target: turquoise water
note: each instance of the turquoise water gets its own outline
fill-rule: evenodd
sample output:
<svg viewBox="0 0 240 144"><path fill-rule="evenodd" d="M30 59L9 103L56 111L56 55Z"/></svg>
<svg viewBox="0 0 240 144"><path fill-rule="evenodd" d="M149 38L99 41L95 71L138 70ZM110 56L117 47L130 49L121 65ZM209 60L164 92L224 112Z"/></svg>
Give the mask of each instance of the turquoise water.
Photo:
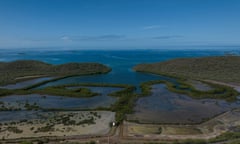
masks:
<svg viewBox="0 0 240 144"><path fill-rule="evenodd" d="M12 50L4 50L0 52L0 61L12 61L20 59L29 59L38 60L54 64L60 64L68 62L97 62L102 63L112 68L112 70L110 73L103 75L86 76L70 78L47 84L46 86L60 84L83 82L113 83L132 84L138 86L140 82L151 80L160 79L168 79L168 78L161 76L154 75L142 73L137 73L132 71L132 67L137 64L142 63L146 63L164 61L171 59L185 57L193 57L216 56L223 55L229 53L240 54L240 50L235 49L235 50L226 47L225 49L217 50L111 50L107 51L101 50L86 50L64 51L28 51L20 50L16 51Z"/></svg>

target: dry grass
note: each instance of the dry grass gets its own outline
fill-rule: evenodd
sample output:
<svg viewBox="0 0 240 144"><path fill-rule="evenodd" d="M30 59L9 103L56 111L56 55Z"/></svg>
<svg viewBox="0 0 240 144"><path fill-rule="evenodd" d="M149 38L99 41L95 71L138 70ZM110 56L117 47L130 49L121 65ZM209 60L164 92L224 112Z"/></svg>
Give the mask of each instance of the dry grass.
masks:
<svg viewBox="0 0 240 144"><path fill-rule="evenodd" d="M29 60L18 60L20 61L8 62L0 62L0 76L1 74L0 81L0 85L8 84L11 83L15 83L20 80L25 80L30 78L34 78L36 76L51 76L58 77L56 76L62 77L74 75L94 74L101 73L105 73L111 71L109 70L111 69L104 65L97 63L70 63L58 65L53 65L39 61Z"/></svg>
<svg viewBox="0 0 240 144"><path fill-rule="evenodd" d="M148 72L158 74L168 75L172 76L185 78L192 79L206 79L219 81L226 82L233 82L240 83L240 57L238 56L221 56L217 57L213 57L195 58L184 58L171 60L164 62L148 64L140 64L134 67L134 70L142 72Z"/></svg>
<svg viewBox="0 0 240 144"><path fill-rule="evenodd" d="M152 137L159 139L169 138L174 139L208 139L213 138L217 136L240 126L240 109L235 109L237 110L230 111L216 117L208 121L201 124L191 125L171 125L149 124L140 124L129 122L125 122L124 124L126 129L127 126L126 135L131 136ZM161 128L161 134L157 134L157 136L155 132L159 129L160 126Z"/></svg>

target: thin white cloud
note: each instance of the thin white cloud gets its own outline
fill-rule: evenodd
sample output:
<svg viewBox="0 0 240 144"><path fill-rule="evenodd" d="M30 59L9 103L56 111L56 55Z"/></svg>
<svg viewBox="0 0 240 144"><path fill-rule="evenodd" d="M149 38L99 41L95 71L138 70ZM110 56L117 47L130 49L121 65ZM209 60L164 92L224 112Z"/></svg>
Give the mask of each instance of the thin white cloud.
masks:
<svg viewBox="0 0 240 144"><path fill-rule="evenodd" d="M113 34L111 35L107 35L91 36L65 36L61 37L61 40L68 41L99 41L114 40L122 40L126 38L124 35L119 35Z"/></svg>
<svg viewBox="0 0 240 144"><path fill-rule="evenodd" d="M145 30L158 29L164 27L161 25L150 25L148 26L144 26L143 29Z"/></svg>
<svg viewBox="0 0 240 144"><path fill-rule="evenodd" d="M70 37L66 36L62 36L60 39L64 41L71 41Z"/></svg>
<svg viewBox="0 0 240 144"><path fill-rule="evenodd" d="M180 35L163 35L161 36L156 36L151 38L154 39L170 39L177 38L181 38L184 36Z"/></svg>

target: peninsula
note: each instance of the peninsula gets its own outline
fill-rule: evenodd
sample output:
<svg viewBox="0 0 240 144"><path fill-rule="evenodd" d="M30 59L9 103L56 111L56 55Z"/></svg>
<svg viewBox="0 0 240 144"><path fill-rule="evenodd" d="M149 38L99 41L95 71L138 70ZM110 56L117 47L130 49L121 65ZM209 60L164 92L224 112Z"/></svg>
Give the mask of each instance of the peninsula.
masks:
<svg viewBox="0 0 240 144"><path fill-rule="evenodd" d="M142 86L143 90L146 90L142 93L148 94L149 90L149 85L160 83L166 83L169 90L174 92L186 94L195 98L206 98L223 99L228 101L232 101L236 100L239 95L240 73L240 56L218 56L220 57L212 56L214 57L190 58L180 58L158 63L142 64L136 65L133 69L138 72L143 72L157 74L172 77L177 79L177 83L175 83L164 81L152 81L147 83L143 83Z"/></svg>
<svg viewBox="0 0 240 144"><path fill-rule="evenodd" d="M17 60L19 61L7 62L0 62L0 73L1 77L0 78L0 85L4 85L18 82L39 77L64 77L82 75L100 74L108 72L112 70L108 67L102 64L96 63L69 63L57 65L54 65L46 63L40 61L30 60Z"/></svg>
<svg viewBox="0 0 240 144"><path fill-rule="evenodd" d="M133 70L140 72L145 72L157 74L170 76L177 77L192 79L209 80L211 80L223 82L240 83L240 56L220 56L218 57L214 57L192 58L180 58L167 61L163 62L147 64L140 64L135 66Z"/></svg>

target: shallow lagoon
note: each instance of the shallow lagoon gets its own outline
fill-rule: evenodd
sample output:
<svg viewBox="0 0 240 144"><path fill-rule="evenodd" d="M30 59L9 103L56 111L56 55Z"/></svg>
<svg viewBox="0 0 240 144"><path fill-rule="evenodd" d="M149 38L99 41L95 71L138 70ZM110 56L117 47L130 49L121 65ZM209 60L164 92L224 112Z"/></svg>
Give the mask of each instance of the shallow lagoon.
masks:
<svg viewBox="0 0 240 144"><path fill-rule="evenodd" d="M20 89L25 88L30 86L41 82L46 81L53 79L53 77L44 77L40 78L37 78L33 79L20 82L19 82L15 84L11 84L3 86L0 86L0 88L7 89Z"/></svg>
<svg viewBox="0 0 240 144"><path fill-rule="evenodd" d="M9 106L9 107L13 106L11 107L23 108L26 102L32 105L35 103L38 106L45 109L93 109L99 107L108 107L112 104L117 100L115 97L108 96L110 93L121 90L121 88L103 87L86 87L88 88L93 92L99 93L99 95L97 96L92 97L88 98L78 98L59 96L39 95L40 94L22 95L14 95L2 97L1 96L0 101L4 102L4 104Z"/></svg>
<svg viewBox="0 0 240 144"><path fill-rule="evenodd" d="M221 50L143 50L103 51L87 50L65 51L19 51L19 52L8 50L0 52L1 60L4 61L11 61L21 59L31 59L38 60L54 64L60 64L68 62L97 62L105 64L112 68L112 70L109 74L75 77L73 77L60 80L43 85L42 87L73 83L100 83L129 84L137 86L142 82L162 79L173 80L166 77L142 73L137 73L131 70L133 66L140 63L149 63L163 61L175 58L186 57L191 57L214 56L223 55L226 53L233 53L240 54L240 50L229 48L224 48ZM150 119L156 119L157 122L175 123L180 122L197 122L205 118L208 118L232 108L240 104L230 104L223 101L209 100L208 99L202 100L194 100L187 96L172 93L167 91L165 87L160 87L153 90L158 91L158 94L152 96L140 98L137 102L135 107L136 113L140 117L149 119L143 120L149 122ZM45 102L41 103L44 106L59 108L60 107L73 108L77 105L79 107L84 106L109 105L115 101L115 98L102 95L91 98L93 100L82 99L68 98L56 96L47 96L46 100L42 100L41 96L21 96L23 101L29 98L32 98L32 102L36 101L37 99ZM15 102L19 96L11 97L4 97L5 99L0 99L0 101L4 101ZM14 114L14 112L10 112Z"/></svg>
<svg viewBox="0 0 240 144"><path fill-rule="evenodd" d="M236 107L239 107L240 103L240 100L234 103L229 103L223 100L205 99L198 100L194 99L182 94L178 94L171 92L167 90L164 84L157 84L152 86L152 93L150 96L139 98L136 103L135 109L135 113L128 116L128 120L136 120L140 122L147 123L198 123L204 120L214 116L222 113Z"/></svg>
<svg viewBox="0 0 240 144"><path fill-rule="evenodd" d="M0 111L0 122L16 121L26 120L27 118L27 120L30 119L39 119L43 118L41 116L41 114L45 112L35 111ZM45 113L47 113L46 111Z"/></svg>

